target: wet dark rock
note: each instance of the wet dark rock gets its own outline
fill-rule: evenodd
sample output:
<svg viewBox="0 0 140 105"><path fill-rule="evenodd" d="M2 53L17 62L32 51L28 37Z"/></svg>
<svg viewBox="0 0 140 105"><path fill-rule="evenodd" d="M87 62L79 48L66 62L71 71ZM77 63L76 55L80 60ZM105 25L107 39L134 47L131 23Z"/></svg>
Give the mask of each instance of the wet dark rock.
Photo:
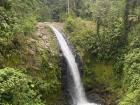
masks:
<svg viewBox="0 0 140 105"><path fill-rule="evenodd" d="M63 54L60 55L61 60L60 63L61 61L60 67L61 65L61 74L62 88L63 96L65 101L65 105L71 105L72 99L72 97L71 97L68 87L69 89L68 85L68 81L69 83L68 78L68 68L67 70L68 66L65 58L63 55Z"/></svg>
<svg viewBox="0 0 140 105"><path fill-rule="evenodd" d="M79 55L78 54L74 54L76 55L75 58L75 59L77 63L80 74L81 78L82 77L84 73L84 68L83 70L84 66L83 68L83 63Z"/></svg>
<svg viewBox="0 0 140 105"><path fill-rule="evenodd" d="M61 51L60 50L61 55L60 53L61 63L60 67L61 65L61 71L62 69L61 74L61 78L62 76L61 82L62 80L62 86L63 96L64 96L66 101L66 105L73 105L74 102L73 101L72 96L76 93L72 90L74 90L74 82L72 76L70 72L69 67L66 60ZM75 54L75 58L79 69L80 74L82 75L83 73L83 64L81 60L79 55Z"/></svg>
<svg viewBox="0 0 140 105"><path fill-rule="evenodd" d="M103 84L96 84L95 87L94 85L92 89L88 89L86 90L87 96L89 100L89 101L101 104L102 105L116 105L118 104L114 101L118 100L115 98L115 94L111 92L108 90L107 89L105 85Z"/></svg>

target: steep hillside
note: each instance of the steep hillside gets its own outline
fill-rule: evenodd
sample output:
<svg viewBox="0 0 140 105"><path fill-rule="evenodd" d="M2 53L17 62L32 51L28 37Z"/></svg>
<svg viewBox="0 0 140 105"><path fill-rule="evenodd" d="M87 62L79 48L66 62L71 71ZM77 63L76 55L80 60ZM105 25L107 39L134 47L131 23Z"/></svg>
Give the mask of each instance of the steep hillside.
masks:
<svg viewBox="0 0 140 105"><path fill-rule="evenodd" d="M63 102L62 98L60 76L59 57L57 43L51 31L48 27L46 23L38 23L36 27L37 31L30 35L31 36L26 36L22 37L18 36L7 45L6 44L3 48L1 45L2 50L1 57L1 72L3 72L8 75L9 74L6 73L18 72L15 70L18 70L23 73L19 75L26 75L26 78L30 78L30 81L26 84L23 86L27 87L31 80L31 86L34 86L30 89L32 89L35 91L41 102L45 104L46 103L50 105L53 104L58 103L63 104L60 102ZM11 92L14 91L20 92L18 88L14 88L15 85L16 87L16 80L13 81L13 86L6 89L7 90L1 90L5 88L4 87L0 87L1 91L1 96L2 104L7 103L11 103L15 105L18 103L21 105L24 105L21 103L27 103L26 99L16 101L16 98L19 96L14 93ZM25 97L29 94L24 94L24 90L20 90L23 91L21 98ZM9 100L9 91L11 95L10 99L12 102L7 101L8 98ZM3 80L1 81L4 81L0 84L2 85L7 81ZM15 78L13 74L12 78ZM8 67L7 69L2 69L5 68ZM7 96L3 96L6 95L7 93ZM22 82L19 83L22 84ZM15 40L16 42L13 41ZM8 76L6 77L9 78ZM19 87L22 88L24 87Z"/></svg>

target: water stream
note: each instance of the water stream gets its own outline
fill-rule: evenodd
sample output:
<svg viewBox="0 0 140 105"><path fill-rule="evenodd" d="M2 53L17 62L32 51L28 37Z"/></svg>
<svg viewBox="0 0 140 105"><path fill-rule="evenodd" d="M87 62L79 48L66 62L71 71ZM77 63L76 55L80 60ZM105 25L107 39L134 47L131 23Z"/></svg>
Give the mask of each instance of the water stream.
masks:
<svg viewBox="0 0 140 105"><path fill-rule="evenodd" d="M86 97L85 93L81 80L80 75L77 64L75 60L75 58L65 39L61 33L61 32L58 31L55 27L51 26L50 26L55 34L59 44L62 52L65 58L70 69L70 72L72 76L74 83L74 90L73 90L75 94L72 95L73 103L73 105L98 105L94 103L89 103Z"/></svg>

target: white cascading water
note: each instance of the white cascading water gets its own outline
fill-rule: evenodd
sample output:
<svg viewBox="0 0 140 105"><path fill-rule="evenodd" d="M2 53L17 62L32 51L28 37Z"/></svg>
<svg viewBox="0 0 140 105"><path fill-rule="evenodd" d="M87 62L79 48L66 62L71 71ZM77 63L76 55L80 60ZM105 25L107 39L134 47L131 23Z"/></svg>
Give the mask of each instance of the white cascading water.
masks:
<svg viewBox="0 0 140 105"><path fill-rule="evenodd" d="M75 58L65 39L63 36L55 27L51 26L50 26L54 32L59 43L61 49L64 56L67 61L68 65L70 69L70 72L74 81L74 91L76 96L72 96L74 100L74 98L76 98L76 102L74 102L74 104L79 105L97 105L93 103L89 103L87 100L86 95L85 97L85 92L83 88L83 84L82 86L80 75L77 64L75 60Z"/></svg>

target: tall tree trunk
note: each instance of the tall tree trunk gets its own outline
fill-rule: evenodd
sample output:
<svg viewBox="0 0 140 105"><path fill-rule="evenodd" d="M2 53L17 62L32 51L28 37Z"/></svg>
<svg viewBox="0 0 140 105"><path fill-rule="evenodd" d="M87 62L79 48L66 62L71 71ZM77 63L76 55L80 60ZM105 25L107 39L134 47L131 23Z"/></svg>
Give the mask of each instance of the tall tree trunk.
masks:
<svg viewBox="0 0 140 105"><path fill-rule="evenodd" d="M132 6L132 10L130 11L132 11L132 15L134 15L136 19L135 22L133 19L130 24L130 25L134 26L140 23L139 18L140 14L135 14L136 8L137 10L140 5L140 1L138 0L133 0Z"/></svg>
<svg viewBox="0 0 140 105"><path fill-rule="evenodd" d="M73 0L74 10L76 13L76 0Z"/></svg>
<svg viewBox="0 0 140 105"><path fill-rule="evenodd" d="M70 0L67 0L67 4L68 14L70 14Z"/></svg>
<svg viewBox="0 0 140 105"><path fill-rule="evenodd" d="M0 6L4 6L4 0L0 0Z"/></svg>
<svg viewBox="0 0 140 105"><path fill-rule="evenodd" d="M97 25L96 31L99 41L101 41L100 34L100 17L97 18L96 27Z"/></svg>
<svg viewBox="0 0 140 105"><path fill-rule="evenodd" d="M124 13L124 34L122 39L125 44L127 44L128 37L128 33L130 28L129 20L129 16L130 2L133 0L125 0L125 4Z"/></svg>

